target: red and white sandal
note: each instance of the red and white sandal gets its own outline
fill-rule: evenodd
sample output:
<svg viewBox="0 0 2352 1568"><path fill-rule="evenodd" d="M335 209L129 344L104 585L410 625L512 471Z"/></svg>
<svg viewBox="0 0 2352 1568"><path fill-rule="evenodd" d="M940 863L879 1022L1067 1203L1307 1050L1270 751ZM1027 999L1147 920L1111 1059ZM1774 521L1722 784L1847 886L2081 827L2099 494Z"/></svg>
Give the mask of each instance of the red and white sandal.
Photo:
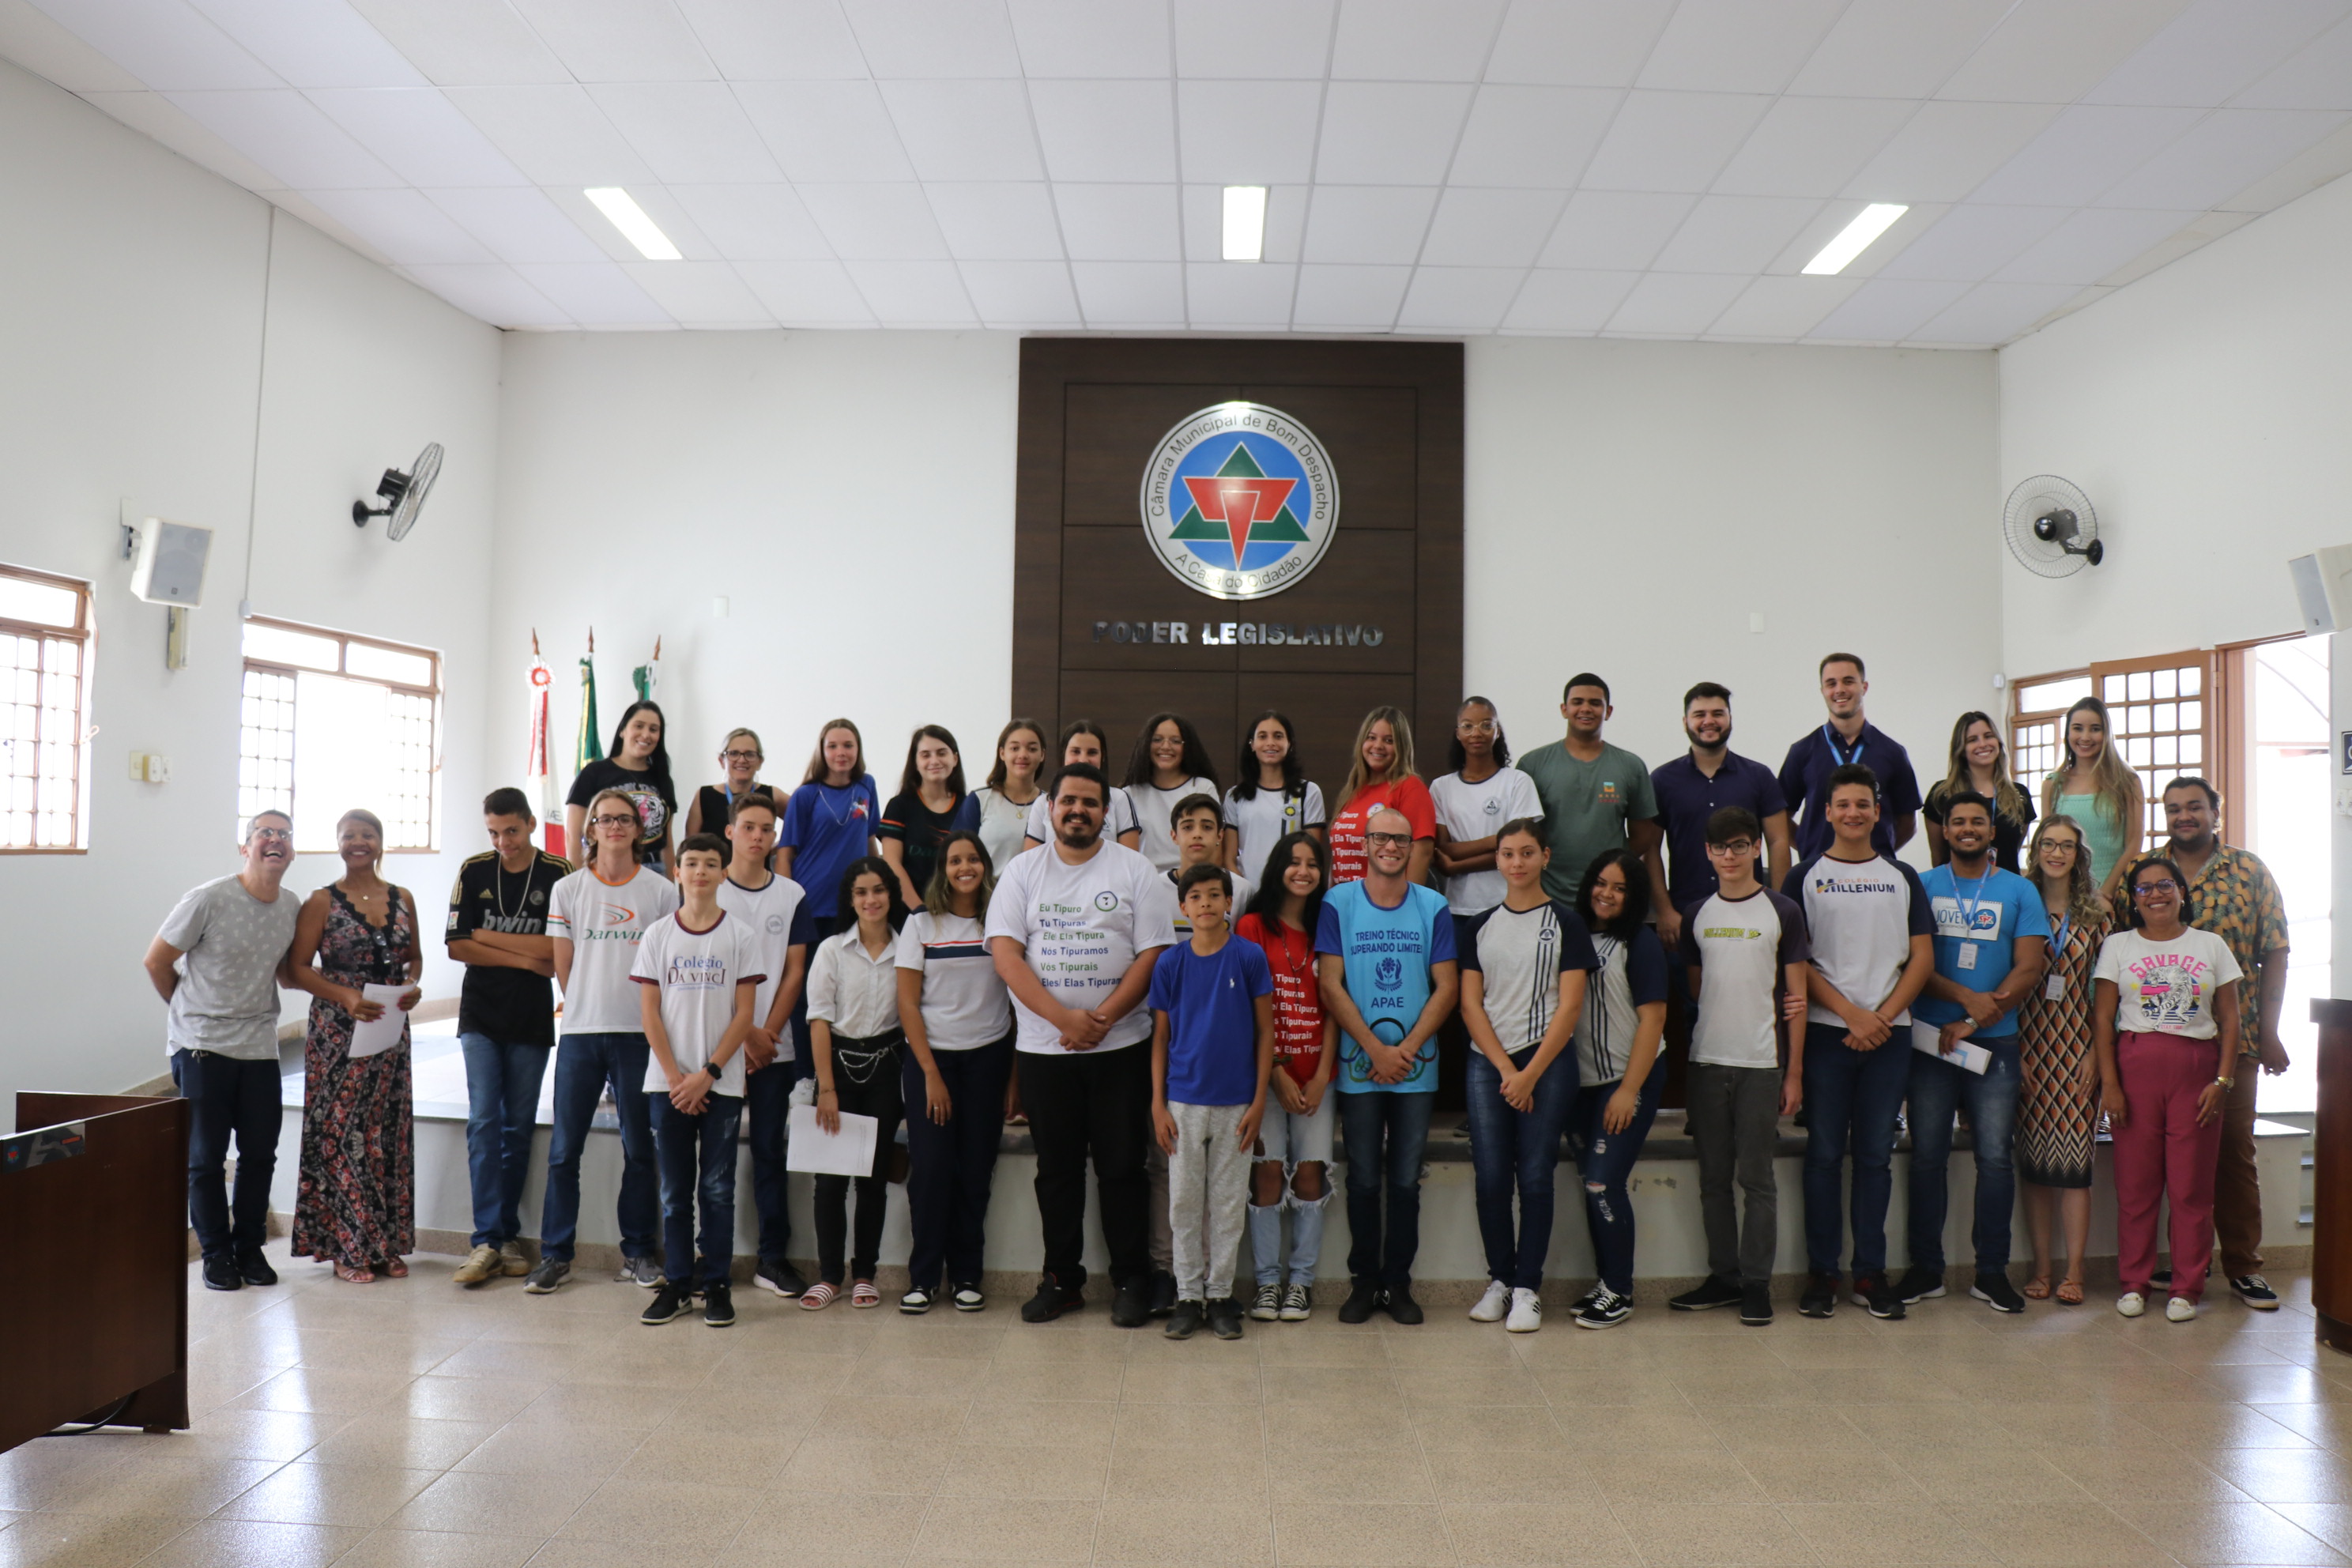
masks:
<svg viewBox="0 0 2352 1568"><path fill-rule="evenodd" d="M830 1305L840 1294L838 1288L831 1283L820 1281L803 1293L797 1302L803 1310L819 1310Z"/></svg>
<svg viewBox="0 0 2352 1568"><path fill-rule="evenodd" d="M854 1308L867 1309L878 1307L882 1301L881 1294L871 1280L858 1280L854 1282L851 1296L851 1302Z"/></svg>

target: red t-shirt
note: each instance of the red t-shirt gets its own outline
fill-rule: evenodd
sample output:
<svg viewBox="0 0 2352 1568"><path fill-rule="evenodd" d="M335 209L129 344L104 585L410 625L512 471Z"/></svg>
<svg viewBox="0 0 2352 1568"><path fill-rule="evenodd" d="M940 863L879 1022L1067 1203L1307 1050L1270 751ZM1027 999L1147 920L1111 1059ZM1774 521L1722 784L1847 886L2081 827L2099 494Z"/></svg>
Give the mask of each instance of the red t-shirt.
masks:
<svg viewBox="0 0 2352 1568"><path fill-rule="evenodd" d="M1265 954L1272 973L1276 1060L1297 1082L1305 1083L1315 1075L1324 1046L1325 1021L1316 969L1317 962L1312 937L1276 920L1267 921L1255 914L1244 914L1235 927L1236 934L1259 945Z"/></svg>
<svg viewBox="0 0 2352 1568"><path fill-rule="evenodd" d="M1435 837L1436 818L1432 796L1421 778L1409 774L1394 783L1367 786L1349 800L1330 822L1328 837L1333 885L1363 879L1369 872L1363 827L1367 815L1376 807L1392 807L1407 816L1414 840Z"/></svg>

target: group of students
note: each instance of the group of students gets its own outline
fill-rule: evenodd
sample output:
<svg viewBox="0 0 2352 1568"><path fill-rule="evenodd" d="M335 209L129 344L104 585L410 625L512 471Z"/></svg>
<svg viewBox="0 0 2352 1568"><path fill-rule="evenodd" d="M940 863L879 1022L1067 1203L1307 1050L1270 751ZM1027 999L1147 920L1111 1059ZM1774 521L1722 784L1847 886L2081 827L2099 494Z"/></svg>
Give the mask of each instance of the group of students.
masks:
<svg viewBox="0 0 2352 1568"><path fill-rule="evenodd" d="M1044 1322L1084 1303L1087 1171L1092 1165L1118 1323L1165 1318L1171 1336L1310 1315L1333 1158L1344 1148L1351 1247L1342 1321L1413 1321L1420 1184L1444 1039L1463 1041L1476 1211L1490 1279L1471 1317L1537 1330L1562 1137L1579 1167L1598 1278L1570 1309L1579 1326L1605 1329L1631 1315L1635 1233L1627 1182L1660 1103L1669 993L1680 991L1690 1026L1686 1095L1711 1272L1670 1305L1769 1322L1780 1119L1805 1112L1806 1316L1829 1316L1843 1290L1882 1319L1945 1291L1946 1168L1963 1109L1976 1160L1973 1295L2007 1312L2032 1298L2080 1302L2093 1143L2102 1113L2114 1134L2125 1312L2137 1314L2155 1285L2157 1205L2172 1200L2170 1316L2194 1316L2214 1235L2216 1179L2254 1052L2274 1072L2284 917L2261 863L2213 837L2218 795L2194 777L2166 789L2170 854L2139 855L2141 800L2095 698L2078 704L2041 811L2008 775L1997 725L1975 712L1955 725L1947 775L1922 796L1905 750L1865 721L1863 660L1841 652L1821 661L1827 719L1774 771L1730 752L1730 692L1703 682L1684 698L1688 753L1654 770L1601 738L1611 694L1591 673L1566 683L1566 736L1514 762L1492 702L1461 705L1446 773L1424 784L1406 715L1385 706L1364 717L1333 812L1305 773L1284 714L1254 720L1230 790L1182 715L1148 720L1115 785L1100 726L1067 724L1054 752L1033 721L1004 725L984 784L969 789L953 734L928 724L911 737L898 794L881 799L853 721L827 721L799 787L763 785L759 737L737 729L722 742L723 782L695 795L681 841L659 708L635 703L567 803L574 865L533 847L529 799L502 788L483 803L491 851L466 862L452 895L446 942L467 968L460 1005L476 1228L459 1284L520 1275L536 1294L561 1288L575 1255L581 1148L607 1091L622 1133L621 1275L657 1291L644 1319L730 1322L738 1136L751 1143L759 1284L809 1309L881 1304L875 1279L889 1178L902 1157L913 1247L901 1310L980 1310L990 1182L1007 1119L1027 1119L1045 1263L1024 1318ZM846 1111L878 1123L871 1172L814 1179L819 1280L807 1284L786 1258L785 1126L796 1099L830 1131ZM337 1033L373 1006L297 941L288 980L315 992L313 1071L335 1066ZM413 983L417 960L355 880L314 895L359 922L343 944ZM2017 1173L2063 1199L2066 1274L2053 1281L2045 1198L2028 1204L2037 1260L2021 1293L2008 1276ZM519 1204L551 1045L556 1104L537 1260L523 1251ZM1893 1150L1906 1116L1912 1139L1907 1273L1889 1282L1885 1234ZM2224 1267L2250 1306L2274 1306L2252 1241L2223 1225ZM387 1238L328 1238L339 1272L400 1271ZM1895 858L1924 809L1935 867L1922 876ZM177 911L157 944L178 958L188 924ZM230 1279L247 1251L219 1226ZM1255 1288L1233 1290L1244 1236ZM213 1281L202 1186L191 1197Z"/></svg>

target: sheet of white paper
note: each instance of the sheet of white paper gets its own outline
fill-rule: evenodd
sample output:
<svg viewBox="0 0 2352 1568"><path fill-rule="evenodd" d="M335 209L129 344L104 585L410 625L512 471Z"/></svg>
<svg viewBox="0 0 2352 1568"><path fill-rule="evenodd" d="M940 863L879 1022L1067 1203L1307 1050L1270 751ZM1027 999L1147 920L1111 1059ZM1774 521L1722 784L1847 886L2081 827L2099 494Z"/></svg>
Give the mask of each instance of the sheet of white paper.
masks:
<svg viewBox="0 0 2352 1568"><path fill-rule="evenodd" d="M879 1123L876 1118L854 1113L840 1113L840 1132L829 1135L818 1126L814 1106L793 1105L788 1117L787 1171L857 1177L873 1174Z"/></svg>
<svg viewBox="0 0 2352 1568"><path fill-rule="evenodd" d="M1940 1052L1940 1026L1915 1023L1912 1026L1912 1042L1915 1049L1930 1056L1937 1056L1970 1072L1981 1075L1989 1068L1992 1058L1989 1049L1965 1039L1958 1042L1953 1052L1947 1056Z"/></svg>
<svg viewBox="0 0 2352 1568"><path fill-rule="evenodd" d="M398 999L409 989L407 985L368 984L362 987L364 999L383 1004L384 1011L379 1018L357 1022L346 1056L356 1058L381 1053L400 1044L407 1021L407 1015L397 1007Z"/></svg>

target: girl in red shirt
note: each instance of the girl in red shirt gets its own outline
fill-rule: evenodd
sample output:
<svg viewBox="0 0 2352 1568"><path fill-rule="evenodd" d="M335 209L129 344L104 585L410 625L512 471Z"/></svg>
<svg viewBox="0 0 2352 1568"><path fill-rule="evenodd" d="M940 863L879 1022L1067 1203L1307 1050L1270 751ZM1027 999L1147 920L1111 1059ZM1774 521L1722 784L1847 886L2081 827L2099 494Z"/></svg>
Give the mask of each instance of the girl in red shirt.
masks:
<svg viewBox="0 0 2352 1568"><path fill-rule="evenodd" d="M1250 1316L1261 1321L1303 1321L1311 1314L1311 1284L1318 1263L1336 1121L1336 1096L1329 1091L1337 1059L1337 1024L1323 1010L1316 971L1315 935L1328 879L1323 847L1314 835L1301 830L1284 836L1267 859L1267 875L1234 930L1265 950L1273 976L1276 1036L1271 1099L1255 1148L1249 1225L1257 1282ZM1286 1285L1281 1216L1286 1206L1293 1215Z"/></svg>
<svg viewBox="0 0 2352 1568"><path fill-rule="evenodd" d="M1411 724L1401 708L1382 705L1368 711L1356 739L1349 773L1340 793L1341 805L1329 825L1330 882L1336 884L1363 879L1368 867L1363 826L1371 810L1390 806L1403 814L1411 824L1413 839L1407 879L1424 884L1435 847L1436 816L1430 792L1416 773Z"/></svg>

